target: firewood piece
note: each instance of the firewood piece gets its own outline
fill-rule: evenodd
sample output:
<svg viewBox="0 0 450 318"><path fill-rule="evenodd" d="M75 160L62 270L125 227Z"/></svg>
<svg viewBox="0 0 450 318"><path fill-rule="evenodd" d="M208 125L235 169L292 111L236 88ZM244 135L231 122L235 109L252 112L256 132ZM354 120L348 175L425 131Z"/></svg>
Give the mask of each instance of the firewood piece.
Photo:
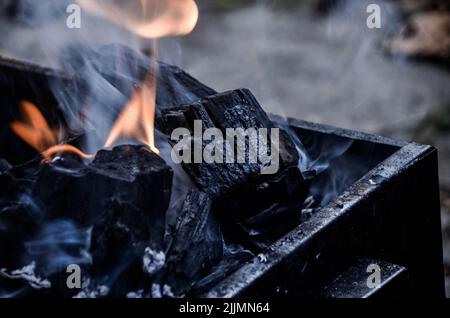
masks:
<svg viewBox="0 0 450 318"><path fill-rule="evenodd" d="M158 128L166 134L170 136L173 130L180 127L188 128L193 135L195 120L201 120L203 130L214 127L220 129L225 139L227 128L241 128L245 130L249 128L265 128L269 130L275 127L250 91L244 89L240 89L210 96L194 103L160 110L157 119ZM193 179L201 190L213 196L218 196L224 193L228 193L261 177L262 162L251 163L247 159L245 163L183 163L183 167ZM279 153L280 157L280 170L288 167L297 165L299 158L295 145L286 132L280 129ZM247 150L251 148L258 150L258 141L246 139L246 146ZM210 142L203 140L203 149Z"/></svg>
<svg viewBox="0 0 450 318"><path fill-rule="evenodd" d="M172 176L172 171L161 158L143 146L119 146L110 151L104 150L100 151L93 162L88 165L62 159L45 165L41 171L34 190L34 195L46 210L50 218L56 219L67 218L73 220L82 226L93 226L91 251L93 258L93 270L106 270L117 265L122 261L131 263L142 256L146 246L159 251L163 250L163 239L165 223L165 213L169 204Z"/></svg>
<svg viewBox="0 0 450 318"><path fill-rule="evenodd" d="M184 202L182 210L177 220L174 232L170 234L170 239L166 256L166 264L159 278L160 283L170 286L175 295L181 295L186 294L197 280L201 278L201 274L217 263L221 258L223 254L223 239L219 225L216 221L211 211L212 200L206 193L193 189L187 196Z"/></svg>

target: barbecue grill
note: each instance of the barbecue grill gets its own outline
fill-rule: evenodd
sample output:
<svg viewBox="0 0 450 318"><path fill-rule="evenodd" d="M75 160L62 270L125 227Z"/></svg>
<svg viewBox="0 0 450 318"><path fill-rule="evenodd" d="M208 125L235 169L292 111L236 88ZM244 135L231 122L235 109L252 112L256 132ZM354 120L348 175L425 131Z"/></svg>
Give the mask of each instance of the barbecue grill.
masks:
<svg viewBox="0 0 450 318"><path fill-rule="evenodd" d="M235 271L203 285L197 293L201 297L362 297L444 297L444 276L442 252L437 155L437 150L430 146L390 139L354 131L315 124L296 119L287 119L274 115L270 118L276 123L291 130L302 142L307 150L314 151L315 144L352 144L341 155L330 162L330 169L312 181L312 187L329 182L331 172L345 170L354 163L355 169L345 180L346 187L322 207L309 214L303 215L302 223L284 234L272 243L270 247L257 256L239 265ZM33 99L41 105L47 105L46 114L50 121L58 109L47 84L55 78L64 78L64 74L48 69L17 61L1 58L0 63L0 81L2 88L1 105L12 99ZM375 288L367 284L370 274L368 267L374 264L380 269L381 281ZM15 143L1 142L0 147L1 153L14 153Z"/></svg>

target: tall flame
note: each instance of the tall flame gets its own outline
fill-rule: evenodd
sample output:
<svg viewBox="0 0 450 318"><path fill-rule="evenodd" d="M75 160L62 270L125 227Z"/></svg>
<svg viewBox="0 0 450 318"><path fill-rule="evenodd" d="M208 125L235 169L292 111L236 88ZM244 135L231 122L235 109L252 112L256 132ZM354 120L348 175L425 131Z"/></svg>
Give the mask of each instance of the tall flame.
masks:
<svg viewBox="0 0 450 318"><path fill-rule="evenodd" d="M152 46L152 69L141 87L136 90L114 124L103 147L111 147L120 137L133 138L147 144L152 151L159 154L159 150L155 146L154 128L155 120L157 79L157 53L156 38L188 34L193 30L198 20L199 11L195 0L77 0L80 5L87 11L111 21L142 37L153 39ZM77 154L81 157L88 158L93 156L84 153L80 150L70 145L58 144L58 132L50 128L47 122L36 106L25 101L20 104L23 116L22 121L18 121L11 124L11 128L14 132L38 151L48 160L56 154L67 151Z"/></svg>
<svg viewBox="0 0 450 318"><path fill-rule="evenodd" d="M148 145L153 152L159 154L159 150L155 147L154 127L156 104L156 76L155 72L151 72L147 77L142 86L136 90L132 97L116 121L108 137L104 147L111 147L118 138L123 137L129 137L134 138ZM156 65L152 67L156 69Z"/></svg>

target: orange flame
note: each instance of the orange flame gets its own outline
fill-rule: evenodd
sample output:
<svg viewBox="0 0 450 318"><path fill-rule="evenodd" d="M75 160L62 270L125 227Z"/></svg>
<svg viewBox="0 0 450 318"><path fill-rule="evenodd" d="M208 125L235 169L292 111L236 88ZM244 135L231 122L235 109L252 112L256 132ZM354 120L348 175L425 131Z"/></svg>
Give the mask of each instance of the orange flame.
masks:
<svg viewBox="0 0 450 318"><path fill-rule="evenodd" d="M152 51L153 60L152 69L141 87L137 89L114 124L104 146L111 147L120 137L133 138L147 144L152 151L159 154L159 150L155 146L154 130L156 103L157 71L157 56L156 39L162 37L189 34L194 28L199 18L199 10L194 0L76 0L86 10L101 17L105 18L131 31L140 36L154 39L152 46ZM74 153L84 158L89 158L93 156L84 153L80 150L70 145L64 144L58 144L58 133L50 127L36 106L28 102L22 102L21 109L24 117L23 121L11 123L11 128L15 133L37 150L48 160L57 154L65 151Z"/></svg>
<svg viewBox="0 0 450 318"><path fill-rule="evenodd" d="M111 21L142 37L151 38L155 39L167 36L172 36L189 34L196 26L199 15L198 6L194 0L109 0L77 0L81 7L90 12L96 15Z"/></svg>
<svg viewBox="0 0 450 318"><path fill-rule="evenodd" d="M105 147L111 147L118 138L122 137L130 137L147 144L154 153L159 154L159 150L155 147L154 131L154 127L156 103L156 76L153 71L147 78L141 87L135 92L133 96L117 119L104 146Z"/></svg>
<svg viewBox="0 0 450 318"><path fill-rule="evenodd" d="M51 160L56 154L64 152L71 152L83 158L90 158L93 156L83 153L82 151L71 145L63 144L58 144L58 131L50 127L40 111L33 103L26 101L22 101L19 107L22 115L22 121L16 121L10 124L12 131L40 153L41 153L45 161Z"/></svg>
<svg viewBox="0 0 450 318"><path fill-rule="evenodd" d="M199 12L197 5L194 0L131 0L127 1L119 0L78 0L79 4L88 11L99 16L107 19L131 31L140 36L153 39L152 50L153 61L155 61L157 54L156 39L161 37L188 34L193 30L198 20ZM148 145L153 152L159 154L159 150L155 147L154 132L155 110L156 109L157 65L153 62L151 73L146 79L142 87L137 90L116 121L104 146L109 148L121 137L132 137Z"/></svg>
<svg viewBox="0 0 450 318"><path fill-rule="evenodd" d="M47 122L37 107L29 101L24 101L19 105L22 116L22 122L16 121L11 124L11 128L14 132L31 146L41 153L58 142L57 132L49 127Z"/></svg>

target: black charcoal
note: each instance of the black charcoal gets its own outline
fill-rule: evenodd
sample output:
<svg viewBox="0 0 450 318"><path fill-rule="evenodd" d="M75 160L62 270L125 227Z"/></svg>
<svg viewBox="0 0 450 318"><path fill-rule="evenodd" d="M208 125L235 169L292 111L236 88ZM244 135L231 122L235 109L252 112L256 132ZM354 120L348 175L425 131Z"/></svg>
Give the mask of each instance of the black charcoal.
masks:
<svg viewBox="0 0 450 318"><path fill-rule="evenodd" d="M159 278L162 284L170 286L175 295L183 295L187 293L195 282L201 278L201 274L217 263L221 258L223 254L223 240L219 225L216 221L211 211L212 199L205 193L193 189L187 196L184 202L182 210L178 218L175 230L171 233L166 258L166 264Z"/></svg>
<svg viewBox="0 0 450 318"><path fill-rule="evenodd" d="M63 159L47 164L42 168L33 194L51 219L71 219L81 226L92 226L92 244L91 249L94 270L103 271L115 266L122 261L131 262L137 258L141 259L147 246L157 250L162 250L166 211L169 203L172 178L172 171L161 158L143 146L119 146L110 151L106 150L100 151L93 162L88 165L73 161L68 163Z"/></svg>
<svg viewBox="0 0 450 318"><path fill-rule="evenodd" d="M218 128L226 139L226 128L239 128L245 130L249 128L267 128L270 136L270 130L275 127L249 90L241 89L210 96L194 103L161 110L157 117L158 128L170 137L174 129L181 127L188 128L194 135L194 121L201 121L203 131L209 128ZM244 185L253 184L255 180L266 179L270 178L261 175L264 163L247 160L243 163L236 162L236 156L234 156L235 163L225 163L217 162L209 163L203 162L195 164L192 157L192 163L182 163L183 167L202 191L206 192L213 196L217 196L237 190ZM279 170L298 165L299 156L294 144L287 133L280 129L279 152ZM259 146L258 141L251 138L245 137L246 160L251 149L258 153ZM202 140L202 150L211 142ZM225 142L222 153L226 153ZM190 149L194 151L194 146Z"/></svg>

